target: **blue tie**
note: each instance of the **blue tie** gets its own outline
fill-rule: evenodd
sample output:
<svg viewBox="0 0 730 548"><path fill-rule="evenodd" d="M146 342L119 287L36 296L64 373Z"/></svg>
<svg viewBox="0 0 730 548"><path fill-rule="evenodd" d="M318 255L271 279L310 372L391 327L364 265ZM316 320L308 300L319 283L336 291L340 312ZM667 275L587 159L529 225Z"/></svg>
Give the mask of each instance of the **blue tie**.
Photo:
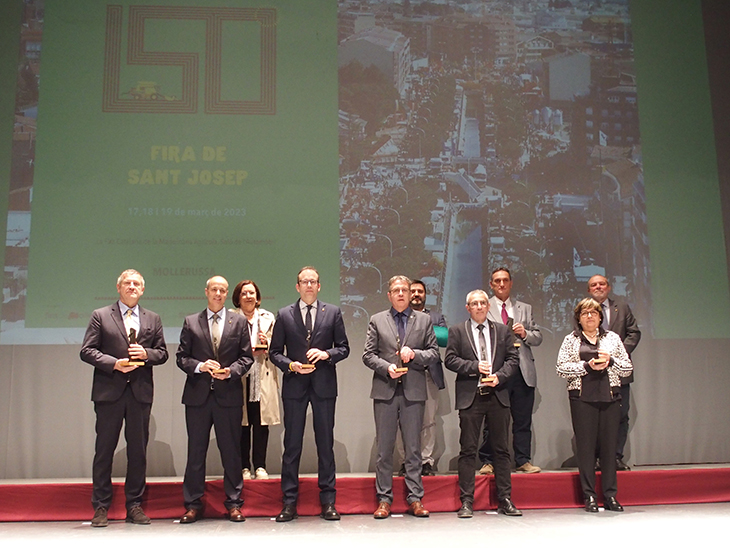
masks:
<svg viewBox="0 0 730 548"><path fill-rule="evenodd" d="M397 325L399 337L399 346L403 346L405 338L406 327L407 317L404 312L396 313L397 321Z"/></svg>

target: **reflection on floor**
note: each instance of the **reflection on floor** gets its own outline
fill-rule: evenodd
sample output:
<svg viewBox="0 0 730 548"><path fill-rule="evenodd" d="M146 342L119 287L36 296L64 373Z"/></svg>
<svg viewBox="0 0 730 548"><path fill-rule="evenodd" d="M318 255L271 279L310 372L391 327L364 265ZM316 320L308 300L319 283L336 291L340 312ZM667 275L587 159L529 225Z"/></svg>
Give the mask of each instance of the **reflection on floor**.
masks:
<svg viewBox="0 0 730 548"><path fill-rule="evenodd" d="M249 518L244 524L210 519L183 526L175 520L155 520L148 526L133 525L115 520L105 529L92 529L88 522L34 522L0 523L0 535L3 547L47 545L79 548L87 546L146 546L167 541L201 546L230 541L257 547L290 546L344 546L348 548L384 546L424 546L449 548L470 545L559 547L619 543L623 545L636 546L647 543L656 546L691 546L702 540L716 539L719 546L727 541L727 532L730 527L730 503L628 507L624 513L605 512L602 508L599 514L588 514L580 509L529 510L521 517L507 517L491 512L477 512L472 519L458 519L454 513L437 513L426 519L395 515L386 520L375 520L367 515L344 516L340 522L326 522L317 517L301 517L293 522L280 524L269 518Z"/></svg>

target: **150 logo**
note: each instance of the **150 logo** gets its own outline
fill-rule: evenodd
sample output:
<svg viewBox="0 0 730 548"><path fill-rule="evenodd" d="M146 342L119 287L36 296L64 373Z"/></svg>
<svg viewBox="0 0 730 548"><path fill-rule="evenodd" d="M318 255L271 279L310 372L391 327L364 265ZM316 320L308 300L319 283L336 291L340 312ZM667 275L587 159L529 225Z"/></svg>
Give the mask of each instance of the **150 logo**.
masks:
<svg viewBox="0 0 730 548"><path fill-rule="evenodd" d="M106 112L187 114L198 112L200 61L198 52L148 51L145 47L145 23L151 20L205 21L204 84L204 113L209 114L252 115L274 115L276 110L276 8L229 8L153 6L130 6L128 17L126 65L181 67L181 97L167 94L157 82L152 80L138 81L122 86L121 79L123 48L123 7L111 4L107 9L102 110ZM260 92L255 100L225 100L222 93L223 71L223 25L228 22L258 22L260 47L259 70Z"/></svg>

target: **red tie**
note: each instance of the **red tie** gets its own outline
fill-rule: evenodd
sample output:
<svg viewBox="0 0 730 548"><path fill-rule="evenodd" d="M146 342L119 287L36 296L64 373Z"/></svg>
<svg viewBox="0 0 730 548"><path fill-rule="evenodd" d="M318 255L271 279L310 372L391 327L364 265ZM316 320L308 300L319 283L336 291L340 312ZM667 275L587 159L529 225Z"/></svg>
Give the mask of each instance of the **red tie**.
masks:
<svg viewBox="0 0 730 548"><path fill-rule="evenodd" d="M502 304L501 316L502 320L505 325L509 323L509 317L506 310L506 302Z"/></svg>

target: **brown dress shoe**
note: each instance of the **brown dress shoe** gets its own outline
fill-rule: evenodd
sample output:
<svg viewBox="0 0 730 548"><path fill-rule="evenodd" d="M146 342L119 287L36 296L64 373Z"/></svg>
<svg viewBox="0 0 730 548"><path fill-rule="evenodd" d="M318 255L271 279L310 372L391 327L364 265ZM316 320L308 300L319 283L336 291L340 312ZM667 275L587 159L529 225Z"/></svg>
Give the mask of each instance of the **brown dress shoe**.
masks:
<svg viewBox="0 0 730 548"><path fill-rule="evenodd" d="M419 500L412 502L408 508L407 513L412 515L416 517L428 517L430 513L423 505Z"/></svg>
<svg viewBox="0 0 730 548"><path fill-rule="evenodd" d="M245 518L241 511L239 507L233 507L228 510L229 521L234 522L244 522Z"/></svg>
<svg viewBox="0 0 730 548"><path fill-rule="evenodd" d="M391 513L391 505L387 502L381 501L378 506L377 510L375 511L373 515L375 519L384 519L389 517Z"/></svg>
<svg viewBox="0 0 730 548"><path fill-rule="evenodd" d="M196 522L199 518L199 511L193 508L189 508L185 513L180 519L180 524L184 524Z"/></svg>
<svg viewBox="0 0 730 548"><path fill-rule="evenodd" d="M151 522L150 518L144 513L140 506L134 506L128 510L125 521L128 523L131 523L141 525L149 525Z"/></svg>
<svg viewBox="0 0 730 548"><path fill-rule="evenodd" d="M95 513L92 519L91 524L92 527L104 527L108 526L108 512L106 508L100 507L95 510Z"/></svg>

